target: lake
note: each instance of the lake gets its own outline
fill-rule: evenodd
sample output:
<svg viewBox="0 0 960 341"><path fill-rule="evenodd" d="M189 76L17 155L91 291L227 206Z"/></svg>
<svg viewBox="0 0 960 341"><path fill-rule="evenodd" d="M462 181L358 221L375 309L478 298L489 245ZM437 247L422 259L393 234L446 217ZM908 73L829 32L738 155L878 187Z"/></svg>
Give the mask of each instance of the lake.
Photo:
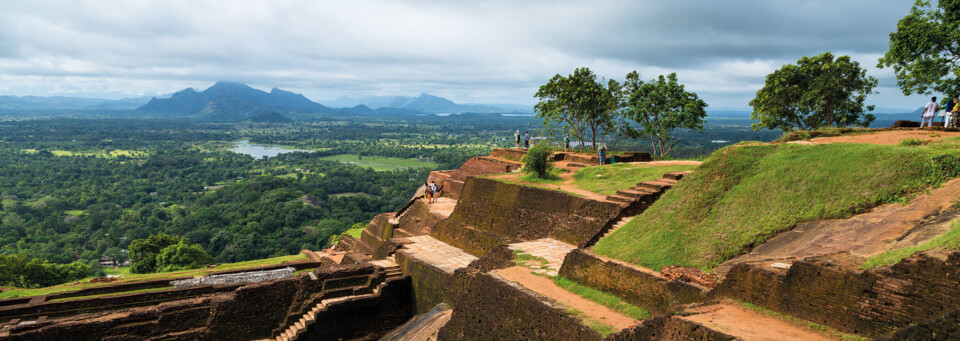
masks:
<svg viewBox="0 0 960 341"><path fill-rule="evenodd" d="M275 145L271 145L251 144L249 140L241 140L232 142L234 145L230 150L237 153L249 155L257 159L260 159L264 157L273 157L284 153L301 152L313 152L308 150L289 149L283 146Z"/></svg>

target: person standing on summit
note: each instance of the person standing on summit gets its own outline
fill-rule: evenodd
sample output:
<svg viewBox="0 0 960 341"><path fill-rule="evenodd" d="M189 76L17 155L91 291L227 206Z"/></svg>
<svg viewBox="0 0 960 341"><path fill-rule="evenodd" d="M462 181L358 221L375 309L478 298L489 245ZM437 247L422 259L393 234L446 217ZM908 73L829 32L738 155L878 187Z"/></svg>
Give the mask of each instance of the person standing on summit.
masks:
<svg viewBox="0 0 960 341"><path fill-rule="evenodd" d="M926 127L932 127L932 124L937 111L939 110L939 106L936 101L938 97L932 97L931 102L927 103L924 110L922 114L922 121L920 126L922 129L926 123Z"/></svg>
<svg viewBox="0 0 960 341"><path fill-rule="evenodd" d="M519 132L519 130L515 131L515 138L516 148L520 149L521 136Z"/></svg>
<svg viewBox="0 0 960 341"><path fill-rule="evenodd" d="M524 148L526 148L528 149L530 145L530 136L529 132L525 132L524 141Z"/></svg>

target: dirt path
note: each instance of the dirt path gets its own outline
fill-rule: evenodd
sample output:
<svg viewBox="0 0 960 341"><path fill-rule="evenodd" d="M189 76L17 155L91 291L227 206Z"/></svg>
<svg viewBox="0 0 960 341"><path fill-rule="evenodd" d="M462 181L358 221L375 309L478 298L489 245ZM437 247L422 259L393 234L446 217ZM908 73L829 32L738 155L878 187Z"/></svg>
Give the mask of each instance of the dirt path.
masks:
<svg viewBox="0 0 960 341"><path fill-rule="evenodd" d="M793 230L781 233L756 248L749 253L723 263L715 270L724 275L733 264L743 262L764 262L781 259L800 259L844 251L860 257L869 257L889 250L893 247L904 247L904 239L916 246L937 234L926 234L924 238L920 236L906 237L928 219L939 215L948 209L960 195L960 179L954 179L935 189L928 194L919 195L906 205L895 203L880 206L869 212L857 215L847 219L832 219L799 223Z"/></svg>
<svg viewBox="0 0 960 341"><path fill-rule="evenodd" d="M708 327L745 340L784 341L822 341L835 340L824 335L798 326L745 308L734 303L724 302L724 303L690 309L686 310L695 314L680 318L701 324Z"/></svg>
<svg viewBox="0 0 960 341"><path fill-rule="evenodd" d="M531 269L523 267L517 266L493 271L502 277L518 283L530 290L559 302L569 308L578 310L588 317L612 327L618 330L636 325L640 322L611 309L588 300L579 296L556 285L551 279L531 274Z"/></svg>
<svg viewBox="0 0 960 341"><path fill-rule="evenodd" d="M902 140L908 138L915 138L929 141L940 140L952 137L960 136L960 132L952 132L932 130L903 130L883 131L871 133L849 135L828 137L822 137L814 138L810 140L788 142L792 143L808 145L819 144L842 143L860 143L882 145L896 145Z"/></svg>

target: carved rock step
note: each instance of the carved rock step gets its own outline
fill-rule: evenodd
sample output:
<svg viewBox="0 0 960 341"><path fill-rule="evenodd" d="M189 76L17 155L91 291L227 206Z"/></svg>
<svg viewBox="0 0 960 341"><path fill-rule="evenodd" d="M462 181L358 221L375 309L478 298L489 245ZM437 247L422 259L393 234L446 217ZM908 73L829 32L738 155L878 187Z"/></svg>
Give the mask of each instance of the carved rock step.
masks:
<svg viewBox="0 0 960 341"><path fill-rule="evenodd" d="M647 188L656 191L661 191L669 188L676 184L677 181L663 178L659 179L650 181L641 182L637 184L637 187Z"/></svg>
<svg viewBox="0 0 960 341"><path fill-rule="evenodd" d="M609 195L611 196L607 196L607 200L611 201L624 203L628 204L634 202L635 200L634 198L617 195Z"/></svg>
<svg viewBox="0 0 960 341"><path fill-rule="evenodd" d="M671 172L665 173L663 177L669 179L677 181L681 180L684 177L689 174L693 172L692 170L688 171L683 171Z"/></svg>
<svg viewBox="0 0 960 341"><path fill-rule="evenodd" d="M651 194L655 193L644 188L634 187L629 189L623 190L617 190L616 195L638 199Z"/></svg>

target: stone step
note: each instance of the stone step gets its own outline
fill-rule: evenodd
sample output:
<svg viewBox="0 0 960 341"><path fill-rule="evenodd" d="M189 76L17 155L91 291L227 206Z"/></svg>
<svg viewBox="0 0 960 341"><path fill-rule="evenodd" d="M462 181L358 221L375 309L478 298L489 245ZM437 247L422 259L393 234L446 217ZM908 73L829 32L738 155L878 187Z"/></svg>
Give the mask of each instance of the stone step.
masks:
<svg viewBox="0 0 960 341"><path fill-rule="evenodd" d="M664 181L664 179L658 179L660 180L647 181L638 183L636 187L639 187L656 191L661 191L670 188L677 182L672 180L668 181Z"/></svg>
<svg viewBox="0 0 960 341"><path fill-rule="evenodd" d="M689 174L693 172L694 171L678 171L676 172L669 172L664 174L663 177L669 179L677 181L681 180L684 177Z"/></svg>
<svg viewBox="0 0 960 341"><path fill-rule="evenodd" d="M609 195L608 197L607 195L607 200L611 201L624 203L628 204L634 202L634 198L631 198L618 195Z"/></svg>
<svg viewBox="0 0 960 341"><path fill-rule="evenodd" d="M652 192L641 189L636 189L633 188L625 190L617 190L616 195L633 198L638 199L648 195L652 194Z"/></svg>

